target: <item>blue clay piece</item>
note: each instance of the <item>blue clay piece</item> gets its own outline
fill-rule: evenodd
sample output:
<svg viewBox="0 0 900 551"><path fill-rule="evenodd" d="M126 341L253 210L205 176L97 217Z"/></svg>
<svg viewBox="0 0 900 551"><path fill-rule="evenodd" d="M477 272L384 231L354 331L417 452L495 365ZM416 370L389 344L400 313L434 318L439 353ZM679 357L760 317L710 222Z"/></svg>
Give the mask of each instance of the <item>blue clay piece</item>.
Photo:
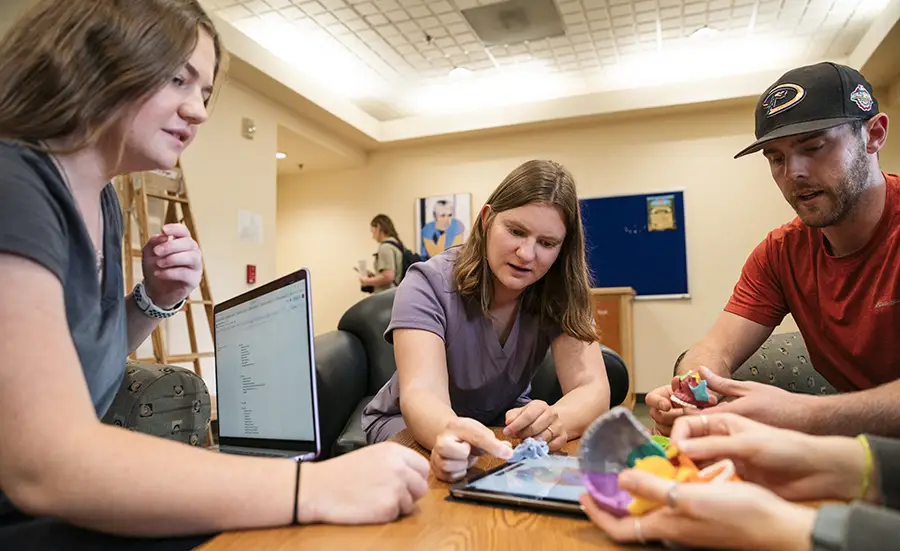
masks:
<svg viewBox="0 0 900 551"><path fill-rule="evenodd" d="M536 459L549 456L549 448L547 443L542 440L528 437L514 449L512 458L508 462L516 462L528 458Z"/></svg>
<svg viewBox="0 0 900 551"><path fill-rule="evenodd" d="M701 380L700 383L693 387L690 387L695 399L699 402L708 402L710 398L707 389L707 380Z"/></svg>

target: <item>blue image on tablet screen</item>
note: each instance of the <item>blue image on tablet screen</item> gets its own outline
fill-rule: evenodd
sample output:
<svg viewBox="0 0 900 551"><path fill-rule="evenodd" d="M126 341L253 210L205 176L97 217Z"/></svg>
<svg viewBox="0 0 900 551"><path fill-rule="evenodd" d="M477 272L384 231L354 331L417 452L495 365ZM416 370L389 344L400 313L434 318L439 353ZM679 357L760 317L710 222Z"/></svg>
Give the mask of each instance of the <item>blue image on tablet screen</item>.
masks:
<svg viewBox="0 0 900 551"><path fill-rule="evenodd" d="M545 458L527 459L509 465L505 468L472 482L467 488L539 499L551 499L574 502L578 501L579 496L585 493L577 458L564 456L550 456Z"/></svg>

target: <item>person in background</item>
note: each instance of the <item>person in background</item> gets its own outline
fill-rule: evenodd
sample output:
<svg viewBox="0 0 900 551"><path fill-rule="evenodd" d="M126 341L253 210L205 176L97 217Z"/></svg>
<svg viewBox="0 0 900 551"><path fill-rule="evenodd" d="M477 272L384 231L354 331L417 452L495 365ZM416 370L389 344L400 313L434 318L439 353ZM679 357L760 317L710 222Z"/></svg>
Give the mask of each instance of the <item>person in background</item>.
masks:
<svg viewBox="0 0 900 551"><path fill-rule="evenodd" d="M369 286L373 288L373 292L379 292L396 287L401 280L403 263L403 246L392 221L389 217L383 214L378 214L372 220L370 226L372 238L379 244L374 263L375 274L359 274L360 284L365 287Z"/></svg>
<svg viewBox="0 0 900 551"><path fill-rule="evenodd" d="M501 425L509 437L541 437L554 452L581 434L589 422L609 408L610 391L602 354L593 325L582 225L575 184L570 173L557 162L534 160L515 168L488 198L479 215L468 241L424 262L413 264L399 287L385 338L394 345L397 371L364 409L362 424L370 443L384 441L408 426L415 439L431 452L432 471L441 480L456 480L464 476L477 454L486 452L508 460L513 450L485 425ZM528 398L530 382L550 349L564 396L554 404Z"/></svg>
<svg viewBox="0 0 900 551"><path fill-rule="evenodd" d="M795 220L769 233L748 258L728 304L704 337L685 354L676 369L676 375L708 368L709 389L731 399L715 407L715 411L737 413L768 424L815 434L853 435L863 432L900 437L900 346L894 346L900 325L900 176L881 171L878 156L888 137L888 116L880 112L870 84L854 69L829 62L789 70L760 97L756 109L756 141L736 156L762 151L777 186L798 215ZM748 359L790 312L808 348L812 367L842 394L827 396L793 394L771 385L730 380L731 373ZM685 412L670 400L674 382L651 391L645 399L658 432L668 434L674 420Z"/></svg>
<svg viewBox="0 0 900 551"><path fill-rule="evenodd" d="M724 413L681 417L675 421L670 441L700 465L724 459L733 459L742 482L708 483L677 483L639 470L626 470L619 475L619 485L635 495L666 505L641 517L616 518L599 508L588 493L580 498L586 514L615 541L643 543L657 540L697 548L796 551L862 551L896 549L900 530L900 440L869 435L850 437L824 437L768 426L734 414ZM816 508L797 502L831 501Z"/></svg>
<svg viewBox="0 0 900 551"><path fill-rule="evenodd" d="M213 23L196 0L44 0L34 5L0 41L0 250L0 498L0 548L31 548L28 533L45 542L56 533L43 523L52 518L71 530L54 548L78 547L73 535L178 536L303 523L360 523L389 521L414 510L416 501L426 492L427 461L413 451L392 443L315 464L221 454L100 423L123 380L127 353L136 350L163 318L174 314L200 282L202 266L200 249L183 224L167 224L143 246L143 281L128 295L123 294L121 211L111 179L118 174L172 168L207 119L207 107L222 76L225 53Z"/></svg>

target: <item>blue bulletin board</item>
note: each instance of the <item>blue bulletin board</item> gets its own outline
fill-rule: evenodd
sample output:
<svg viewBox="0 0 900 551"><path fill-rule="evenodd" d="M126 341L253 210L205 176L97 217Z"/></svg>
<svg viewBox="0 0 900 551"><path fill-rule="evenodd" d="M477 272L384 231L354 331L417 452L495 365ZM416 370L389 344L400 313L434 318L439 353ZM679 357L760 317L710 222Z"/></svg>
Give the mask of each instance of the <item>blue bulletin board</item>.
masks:
<svg viewBox="0 0 900 551"><path fill-rule="evenodd" d="M585 232L587 258L593 287L633 287L638 298L689 298L687 271L684 200L683 191L584 199L580 201Z"/></svg>

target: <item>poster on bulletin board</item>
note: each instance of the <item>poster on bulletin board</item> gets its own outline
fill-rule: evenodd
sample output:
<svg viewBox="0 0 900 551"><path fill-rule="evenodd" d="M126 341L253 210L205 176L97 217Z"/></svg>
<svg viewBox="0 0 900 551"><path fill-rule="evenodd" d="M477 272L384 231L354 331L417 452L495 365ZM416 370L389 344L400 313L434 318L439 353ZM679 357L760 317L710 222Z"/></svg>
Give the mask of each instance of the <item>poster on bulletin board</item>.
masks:
<svg viewBox="0 0 900 551"><path fill-rule="evenodd" d="M684 201L683 191L582 199L580 203L585 233L587 259L593 287L631 287L635 289L637 299L677 299L690 298L688 284Z"/></svg>

